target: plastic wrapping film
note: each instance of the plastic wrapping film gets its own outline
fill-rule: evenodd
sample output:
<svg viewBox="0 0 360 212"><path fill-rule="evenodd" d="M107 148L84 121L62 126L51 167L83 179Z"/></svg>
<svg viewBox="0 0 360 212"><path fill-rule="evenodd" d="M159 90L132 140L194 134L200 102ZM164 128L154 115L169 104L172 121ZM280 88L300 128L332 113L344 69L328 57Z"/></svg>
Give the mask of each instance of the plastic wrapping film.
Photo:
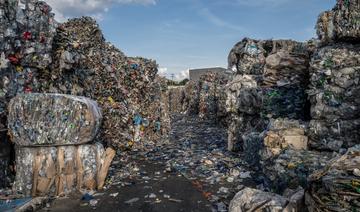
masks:
<svg viewBox="0 0 360 212"><path fill-rule="evenodd" d="M319 48L312 57L310 73L311 72L310 84L308 92L311 104L311 115L312 119L310 130L311 146L319 149L338 150L343 147L347 148L359 143L359 134L360 128L359 124L360 112L360 46L349 44L335 44L325 47Z"/></svg>
<svg viewBox="0 0 360 212"><path fill-rule="evenodd" d="M31 94L21 94L12 99L9 105L9 110L8 125L13 142L20 146L53 145L58 145L81 144L88 143L94 139L100 127L102 116L97 103L87 98L60 94L43 94L33 93Z"/></svg>
<svg viewBox="0 0 360 212"><path fill-rule="evenodd" d="M111 161L115 155L115 151L111 149L105 150L101 144L97 143L95 144L90 144L75 146L43 147L16 147L16 178L13 187L14 191L25 196L40 196L44 195L57 196L65 195L75 190L90 190L101 189L104 183Z"/></svg>
<svg viewBox="0 0 360 212"><path fill-rule="evenodd" d="M341 41L352 42L360 42L360 0L337 0L337 4L331 11L327 11L320 14L318 20L316 28L319 39L324 43L328 43Z"/></svg>
<svg viewBox="0 0 360 212"><path fill-rule="evenodd" d="M309 189L307 189L305 197L307 205L309 211L313 212L328 211L360 211L360 198L359 194L360 184L360 144L351 148L343 155L337 157L329 162L324 168L313 173L309 178Z"/></svg>

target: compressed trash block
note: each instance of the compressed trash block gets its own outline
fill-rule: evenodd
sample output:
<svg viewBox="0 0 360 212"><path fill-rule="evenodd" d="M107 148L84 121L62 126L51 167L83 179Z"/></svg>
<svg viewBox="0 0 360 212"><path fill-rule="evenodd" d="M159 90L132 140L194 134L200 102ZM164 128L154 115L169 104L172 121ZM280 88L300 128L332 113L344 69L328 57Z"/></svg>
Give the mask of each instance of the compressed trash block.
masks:
<svg viewBox="0 0 360 212"><path fill-rule="evenodd" d="M199 113L199 104L200 98L201 84L197 81L189 81L185 86L185 98L184 103L186 110L186 114L190 115L194 115Z"/></svg>
<svg viewBox="0 0 360 212"><path fill-rule="evenodd" d="M360 144L351 148L344 154L332 160L322 169L315 172L309 177L310 185L306 192L305 198L307 207L310 212L331 211L360 211L360 169L359 171L360 163Z"/></svg>
<svg viewBox="0 0 360 212"><path fill-rule="evenodd" d="M359 0L337 0L337 4L331 11L327 11L320 14L316 27L318 36L320 40L324 43L343 41L350 42L358 42L360 39L360 4Z"/></svg>
<svg viewBox="0 0 360 212"><path fill-rule="evenodd" d="M306 150L308 147L308 138L305 134L306 125L298 120L284 119L270 119L268 124L263 132L260 132L260 129L253 129L241 134L244 156L246 161L252 165L260 166L259 162L263 162L273 160L285 150L287 149L300 150Z"/></svg>
<svg viewBox="0 0 360 212"><path fill-rule="evenodd" d="M169 94L170 112L173 113L179 113L183 112L183 107L185 95L183 86L179 86L177 87L173 87L169 89Z"/></svg>
<svg viewBox="0 0 360 212"><path fill-rule="evenodd" d="M216 119L217 117L219 105L219 97L218 93L222 91L220 90L224 84L225 85L226 85L228 80L228 76L224 74L214 73L208 73L201 76L199 81L201 86L201 88L199 96L199 116L200 118L214 121L219 121Z"/></svg>
<svg viewBox="0 0 360 212"><path fill-rule="evenodd" d="M84 97L78 97L69 95L55 94L40 94L34 93L32 94L25 94L19 95L12 99L9 105L9 112L8 125L13 140L17 145L24 146L51 145L83 144L93 140L99 129L102 117L96 102Z"/></svg>
<svg viewBox="0 0 360 212"><path fill-rule="evenodd" d="M311 104L311 116L313 119L310 124L309 134L311 146L318 149L329 150L333 150L337 151L343 147L347 148L359 143L359 127L360 89L360 46L358 45L339 43L319 48L314 54L311 61L311 67L310 71L311 75L309 88L308 92Z"/></svg>
<svg viewBox="0 0 360 212"><path fill-rule="evenodd" d="M264 69L266 64L266 57L271 54L274 54L278 52L283 51L293 53L300 55L308 55L308 46L304 43L297 42L290 40L254 40L249 38L245 38L235 45L230 52L228 58L229 69L232 70L238 74L245 74L260 75L264 73ZM290 60L297 63L302 60ZM283 63L278 65L283 65Z"/></svg>
<svg viewBox="0 0 360 212"><path fill-rule="evenodd" d="M287 211L298 212L303 211L302 205L304 190L300 190L288 198L272 193L266 192L259 190L249 188L245 188L238 192L233 199L230 204L229 208L229 212L266 211L275 211L273 212Z"/></svg>
<svg viewBox="0 0 360 212"><path fill-rule="evenodd" d="M307 177L313 173L313 172L322 168L327 164L330 159L334 158L338 154L334 153L313 151L305 150L285 149L281 154L276 157L271 158L266 160L262 160L262 170L264 174L271 182L271 188L277 193L281 193L287 188L295 189L300 186L306 188L308 184Z"/></svg>
<svg viewBox="0 0 360 212"><path fill-rule="evenodd" d="M310 73L311 73L309 95L312 107L311 112L312 119L326 119L330 120L343 119L355 119L360 118L360 97L360 45L342 44L338 44L320 48L315 52L312 58Z"/></svg>
<svg viewBox="0 0 360 212"><path fill-rule="evenodd" d="M308 143L308 138L305 134L305 126L300 125L299 121L295 120L282 119L270 120L270 126L268 130L265 134L264 143L264 148L266 149L260 151L267 152L271 152L273 156L281 153L281 151L287 148L298 150L306 150Z"/></svg>
<svg viewBox="0 0 360 212"><path fill-rule="evenodd" d="M310 146L317 149L322 150L330 150L337 151L341 148L346 147L348 148L360 143L360 119L356 119L354 120L338 120L334 121L320 120L312 120L309 125Z"/></svg>
<svg viewBox="0 0 360 212"><path fill-rule="evenodd" d="M281 86L291 84L297 84L306 85L308 82L308 73L309 61L310 59L308 53L305 51L301 53L292 53L284 50L279 51L266 57L266 63L264 71L264 81L263 83L269 86L275 86L273 85Z"/></svg>
<svg viewBox="0 0 360 212"><path fill-rule="evenodd" d="M90 190L101 189L103 185L111 162L115 154L115 150L109 149L105 150L101 144L98 143L94 144L88 144L76 146L41 147L16 147L16 178L13 187L14 191L25 196L39 196L46 195L55 196L68 194L77 189L85 189Z"/></svg>
<svg viewBox="0 0 360 212"><path fill-rule="evenodd" d="M7 125L6 119L7 115L6 109L9 102L17 93L28 92L38 92L40 88L39 78L40 70L48 67L52 61L52 47L55 30L57 24L54 19L54 15L51 11L51 7L43 1L31 0L2 0L0 4L0 125Z"/></svg>

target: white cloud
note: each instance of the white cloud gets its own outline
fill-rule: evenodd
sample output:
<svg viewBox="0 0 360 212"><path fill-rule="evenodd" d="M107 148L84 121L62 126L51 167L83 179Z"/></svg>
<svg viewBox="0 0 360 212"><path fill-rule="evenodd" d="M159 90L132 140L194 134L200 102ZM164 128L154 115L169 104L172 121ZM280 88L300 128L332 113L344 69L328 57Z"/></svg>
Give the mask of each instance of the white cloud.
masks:
<svg viewBox="0 0 360 212"><path fill-rule="evenodd" d="M207 8L204 8L199 11L199 14L209 21L210 22L215 25L221 27L226 28L237 31L242 31L242 32L246 31L246 29L238 25L233 24L225 21L218 17L214 14Z"/></svg>
<svg viewBox="0 0 360 212"><path fill-rule="evenodd" d="M102 15L108 11L110 7L116 4L132 4L151 5L155 5L157 0L44 0L52 7L58 21L63 21L71 17L76 17L85 15L94 17L100 19L102 18Z"/></svg>
<svg viewBox="0 0 360 212"><path fill-rule="evenodd" d="M161 76L166 76L168 70L169 69L165 67L162 67L158 68L158 74Z"/></svg>
<svg viewBox="0 0 360 212"><path fill-rule="evenodd" d="M189 78L189 70L183 70L185 71L181 71L180 73L175 74L175 80L180 81L186 78Z"/></svg>

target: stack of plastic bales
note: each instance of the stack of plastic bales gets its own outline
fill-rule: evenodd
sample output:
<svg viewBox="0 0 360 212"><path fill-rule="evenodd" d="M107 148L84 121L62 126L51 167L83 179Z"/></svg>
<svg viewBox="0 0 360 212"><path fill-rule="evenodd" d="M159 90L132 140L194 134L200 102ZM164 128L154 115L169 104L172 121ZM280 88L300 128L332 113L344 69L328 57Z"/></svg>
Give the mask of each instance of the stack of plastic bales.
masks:
<svg viewBox="0 0 360 212"><path fill-rule="evenodd" d="M97 23L91 18L84 17L82 18L72 19L59 26L54 41L55 60L52 67L52 71L48 73L43 73L41 81L42 87L42 91L46 92L63 93L86 96L97 100L103 110L104 120L100 138L109 144L117 148L129 148L133 145L134 141L139 141L145 137L145 128L152 127L159 122L160 117L153 117L154 114L148 111L152 104L156 105L155 95L160 96L159 84L155 82L157 70L157 66L154 61L141 58L131 58L127 57L115 47L105 41ZM156 86L158 94L153 93ZM140 121L135 121L136 118L140 118Z"/></svg>
<svg viewBox="0 0 360 212"><path fill-rule="evenodd" d="M337 0L337 3L333 10L324 12L320 14L317 24L317 33L320 40L324 43L330 43L339 41L348 42L358 43L360 40L360 19L359 21L360 13L360 4L358 0Z"/></svg>
<svg viewBox="0 0 360 212"><path fill-rule="evenodd" d="M288 40L276 40L258 41L246 38L244 40L236 44L229 54L229 68L233 69L238 74L227 87L227 96L228 100L227 109L231 116L229 131L229 150L235 150L237 145L243 138L245 133L261 132L265 130L263 122L270 118L279 118L306 119L306 99L305 86L308 81L309 51L307 44ZM248 126L240 126L246 124Z"/></svg>
<svg viewBox="0 0 360 212"><path fill-rule="evenodd" d="M8 123L11 137L16 146L16 178L13 187L14 191L25 196L54 195L66 195L77 189L93 190L102 188L110 165L115 153L113 149L109 148L105 150L101 143L92 143L100 127L102 116L96 102L86 98L59 94L44 94L34 93L32 94L24 94L14 97L9 104L9 118Z"/></svg>
<svg viewBox="0 0 360 212"><path fill-rule="evenodd" d="M33 92L39 91L40 85L38 81L39 70L41 70L48 66L53 61L51 56L53 36L55 32L56 24L53 13L51 13L51 8L46 3L37 1L0 0L0 131L1 135L0 139L1 153L1 174L0 187L9 185L9 166L11 162L9 154L11 150L11 146L6 135L7 131L7 106L11 98L18 93Z"/></svg>
<svg viewBox="0 0 360 212"><path fill-rule="evenodd" d="M186 109L186 114L191 115L197 115L199 112L199 103L201 87L199 82L197 81L189 81L185 86L185 90L184 105L184 109Z"/></svg>
<svg viewBox="0 0 360 212"><path fill-rule="evenodd" d="M330 12L326 12L319 17L318 25L317 25L319 37L326 46L319 47L312 58L310 71L311 75L309 94L311 102L311 114L312 120L310 124L310 130L311 146L317 149L326 150L338 150L341 148L348 148L359 143L360 135L360 86L359 82L360 78L360 30L358 21L360 2L356 0L343 1L339 0L334 9ZM326 14L330 14L333 18L330 20L323 19ZM325 25L328 35L324 35Z"/></svg>
<svg viewBox="0 0 360 212"><path fill-rule="evenodd" d="M184 108L183 105L184 105L185 95L184 87L182 86L178 86L176 87L171 87L169 90L169 94L170 112L173 113L182 113Z"/></svg>
<svg viewBox="0 0 360 212"><path fill-rule="evenodd" d="M203 75L200 77L200 81L199 81L201 88L199 96L199 117L202 119L212 120L217 121L217 116L219 109L219 93L222 92L222 86L226 85L228 80L227 78L228 78L225 74L213 73L210 73Z"/></svg>
<svg viewBox="0 0 360 212"><path fill-rule="evenodd" d="M9 100L19 92L37 92L39 88L38 78L39 70L45 68L52 62L51 54L53 37L55 32L56 24L54 20L54 15L51 11L51 7L43 2L35 1L2 0L0 6L0 75L1 79L0 84L0 130L6 127L6 108Z"/></svg>

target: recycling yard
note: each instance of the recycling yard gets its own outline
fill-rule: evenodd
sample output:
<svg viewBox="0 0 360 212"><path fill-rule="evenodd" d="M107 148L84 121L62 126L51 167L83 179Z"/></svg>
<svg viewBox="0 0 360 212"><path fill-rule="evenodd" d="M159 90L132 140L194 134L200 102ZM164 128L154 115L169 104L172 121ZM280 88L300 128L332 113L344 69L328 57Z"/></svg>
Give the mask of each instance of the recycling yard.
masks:
<svg viewBox="0 0 360 212"><path fill-rule="evenodd" d="M167 212L172 211L197 212L290 211L294 212L347 211L360 212L360 21L360 0L337 0L334 9L320 13L316 25L317 37L303 42L286 39L259 39L244 37L228 51L228 69L216 68L202 73L204 69L190 70L190 79L179 82L161 76L159 65L155 60L138 57L129 57L106 39L96 19L84 16L59 22L54 18L55 12L47 2L35 0L0 0L0 211L118 211ZM233 28L215 17L215 23ZM214 16L202 9L212 21Z"/></svg>

